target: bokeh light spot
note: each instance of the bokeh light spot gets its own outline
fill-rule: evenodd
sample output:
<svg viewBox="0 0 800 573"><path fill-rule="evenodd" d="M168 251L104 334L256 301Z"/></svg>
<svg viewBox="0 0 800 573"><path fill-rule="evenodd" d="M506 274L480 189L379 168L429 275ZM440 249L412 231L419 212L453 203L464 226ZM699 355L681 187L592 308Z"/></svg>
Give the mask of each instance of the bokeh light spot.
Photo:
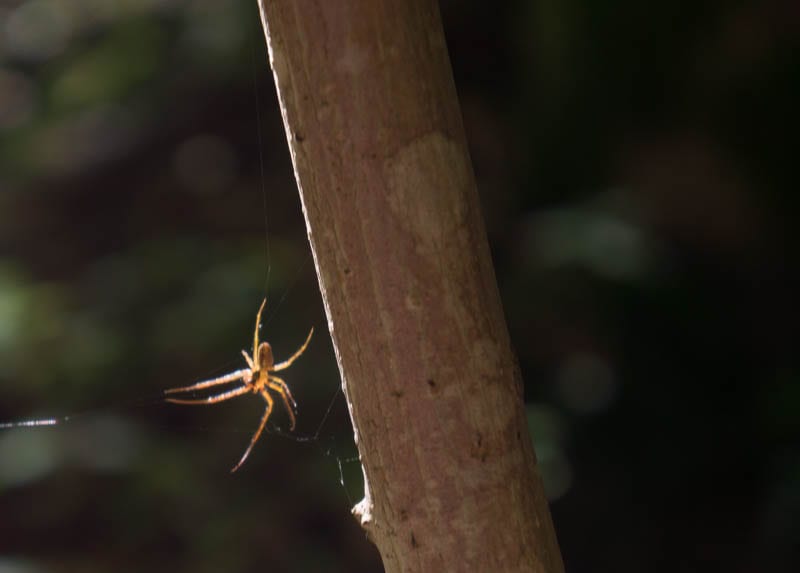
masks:
<svg viewBox="0 0 800 573"><path fill-rule="evenodd" d="M69 41L72 31L72 25L67 7L67 2L52 0L29 0L10 13L3 27L5 46L10 55L24 60L39 61L49 59L63 52Z"/></svg>
<svg viewBox="0 0 800 573"><path fill-rule="evenodd" d="M557 387L561 398L570 409L580 413L592 413L607 409L613 401L617 392L617 382L612 370L608 363L597 355L586 353L577 353L568 357L561 366L557 379Z"/></svg>
<svg viewBox="0 0 800 573"><path fill-rule="evenodd" d="M61 457L55 438L56 434L49 428L35 429L23 428L0 434L0 459L5 461L0 466L0 484L6 487L19 486L40 478L49 473L59 465Z"/></svg>
<svg viewBox="0 0 800 573"><path fill-rule="evenodd" d="M235 152L231 145L220 137L209 135L201 135L186 140L176 149L173 159L173 167L176 177L185 188L191 191L199 193L210 193L221 192L230 187L235 181L237 170L237 160Z"/></svg>
<svg viewBox="0 0 800 573"><path fill-rule="evenodd" d="M19 127L31 117L33 109L33 86L30 80L23 74L7 70L0 69L0 130Z"/></svg>
<svg viewBox="0 0 800 573"><path fill-rule="evenodd" d="M553 501L564 495L572 485L572 470L564 452L562 443L564 438L564 421L562 416L555 408L542 404L527 404L526 413L529 431L535 447L539 469L544 485L545 493L549 501Z"/></svg>

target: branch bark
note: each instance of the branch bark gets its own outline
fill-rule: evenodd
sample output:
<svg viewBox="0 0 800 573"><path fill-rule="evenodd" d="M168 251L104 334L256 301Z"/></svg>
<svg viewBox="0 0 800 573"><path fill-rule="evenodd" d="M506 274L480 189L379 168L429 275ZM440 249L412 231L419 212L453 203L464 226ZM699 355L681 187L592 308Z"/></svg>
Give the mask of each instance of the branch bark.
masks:
<svg viewBox="0 0 800 573"><path fill-rule="evenodd" d="M258 0L314 259L363 468L366 496L353 510L380 552L387 571L509 571L562 572L563 566L526 424L520 382L501 307L436 0Z"/></svg>

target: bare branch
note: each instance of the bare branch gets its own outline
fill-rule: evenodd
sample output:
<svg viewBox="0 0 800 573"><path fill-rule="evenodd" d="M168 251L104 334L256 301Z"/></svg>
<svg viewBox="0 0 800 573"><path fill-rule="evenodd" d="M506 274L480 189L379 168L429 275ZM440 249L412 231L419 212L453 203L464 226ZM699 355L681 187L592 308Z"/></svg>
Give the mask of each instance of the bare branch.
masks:
<svg viewBox="0 0 800 573"><path fill-rule="evenodd" d="M364 471L366 496L353 510L380 551L387 571L529 571L559 573L563 567L525 420L519 380L497 290L437 5L434 0L260 0L271 62L321 288Z"/></svg>

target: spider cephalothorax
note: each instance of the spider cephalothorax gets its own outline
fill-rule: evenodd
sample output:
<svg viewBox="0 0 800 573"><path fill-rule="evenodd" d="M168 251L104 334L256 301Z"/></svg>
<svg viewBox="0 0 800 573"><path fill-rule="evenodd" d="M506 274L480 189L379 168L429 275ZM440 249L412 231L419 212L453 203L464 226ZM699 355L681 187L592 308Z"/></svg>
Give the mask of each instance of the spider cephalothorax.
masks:
<svg viewBox="0 0 800 573"><path fill-rule="evenodd" d="M165 390L166 394L194 391L241 380L243 385L220 394L201 399L189 399L167 398L169 402L180 404L206 405L218 403L249 392L261 394L267 405L259 426L240 460L231 471L234 472L244 463L262 432L272 412L273 406L273 399L268 390L272 390L281 397L290 419L290 429L294 430L297 406L289 388L283 380L271 373L288 368L305 350L313 333L313 327L302 346L288 359L275 365L271 345L266 342L259 343L259 330L261 315L266 303L266 298L262 303L257 314L253 346L253 358L244 349L242 353L248 365L248 369L239 370L223 376L184 387Z"/></svg>

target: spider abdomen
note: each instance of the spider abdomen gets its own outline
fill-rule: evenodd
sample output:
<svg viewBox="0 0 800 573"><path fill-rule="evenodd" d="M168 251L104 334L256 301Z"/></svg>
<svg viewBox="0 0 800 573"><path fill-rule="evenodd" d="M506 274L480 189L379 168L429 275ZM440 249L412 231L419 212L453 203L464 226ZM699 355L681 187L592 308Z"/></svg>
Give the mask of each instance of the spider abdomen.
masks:
<svg viewBox="0 0 800 573"><path fill-rule="evenodd" d="M263 342L258 346L256 360L256 365L258 369L267 371L271 370L274 364L274 360L271 346L268 342Z"/></svg>

